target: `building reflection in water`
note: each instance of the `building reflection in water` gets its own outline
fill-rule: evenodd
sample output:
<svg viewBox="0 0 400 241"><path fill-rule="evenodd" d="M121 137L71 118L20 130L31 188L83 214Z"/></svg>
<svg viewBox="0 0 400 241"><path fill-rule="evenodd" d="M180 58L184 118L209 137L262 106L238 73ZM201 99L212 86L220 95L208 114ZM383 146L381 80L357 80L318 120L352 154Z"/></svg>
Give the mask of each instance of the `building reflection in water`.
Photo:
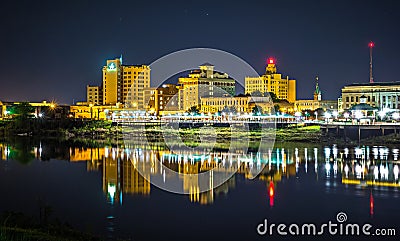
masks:
<svg viewBox="0 0 400 241"><path fill-rule="evenodd" d="M171 178L165 170L170 169L183 174L195 174L209 171L208 191L200 192L200 182L196 175L184 175L180 181L182 188L191 202L197 202L201 204L212 204L217 196L228 193L230 189L235 188L236 179L235 175L227 182L220 186L214 186L214 177L216 173L227 172L236 172L248 179L254 179L255 169L260 169L257 178L265 183L265 189L268 196L270 206L277 205L273 201L279 193L279 183L283 178L287 179L296 176L299 172L303 172L307 175L315 175L317 179L324 175L327 187L335 186L341 183L346 186L353 185L364 187L369 186L400 187L399 178L399 149L376 146L367 146L351 148L339 148L335 145L325 147L321 150L317 148L277 148L264 153L254 153L246 155L220 152L206 153L173 153L160 147L147 149L142 146L118 147L84 148L79 147L52 148L40 145L25 149L38 160L47 160L46 158L68 160L72 162L86 161L87 171L102 172L102 187L108 201L113 205L122 205L124 195L150 195L151 187L149 180L158 176L166 182ZM12 159L14 153L18 152L17 148L8 144L0 143L0 156L2 160ZM373 194L371 190L370 200L371 216L373 213ZM309 171L309 164L314 164L314 171Z"/></svg>
<svg viewBox="0 0 400 241"><path fill-rule="evenodd" d="M190 201L202 204L209 204L213 203L216 196L225 195L236 185L236 178L234 174L228 181L217 187L213 187L213 173L222 172L236 172L248 179L254 178L254 169L260 168L261 172L257 178L266 182L268 189L270 186L270 182L278 183L284 175L287 177L295 175L301 161L301 159L298 155L298 150L294 152L296 157L289 158L290 151L283 148L272 150L265 154L258 153L249 155L231 154L220 152L210 153L206 154L202 153L182 153L176 154L166 150L150 150L139 148L119 148L115 147L93 148L71 148L69 150L69 160L73 162L86 161L87 165L87 171L102 171L102 183L103 189L108 201L112 204L122 204L123 200L123 195L150 195L151 186L149 181L156 175L161 175L165 182L169 177L164 173L166 168L185 174L196 174L210 171L210 178L208 191L204 192L200 192L200 185L197 175L183 175L183 180L181 180L183 190L187 193ZM268 164L265 168L260 163Z"/></svg>

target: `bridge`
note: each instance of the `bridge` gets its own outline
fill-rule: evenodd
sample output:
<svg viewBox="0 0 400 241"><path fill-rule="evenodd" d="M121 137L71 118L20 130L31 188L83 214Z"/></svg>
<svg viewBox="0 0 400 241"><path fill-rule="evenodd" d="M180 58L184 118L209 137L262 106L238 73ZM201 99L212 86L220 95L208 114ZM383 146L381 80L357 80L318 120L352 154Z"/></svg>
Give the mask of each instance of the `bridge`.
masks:
<svg viewBox="0 0 400 241"><path fill-rule="evenodd" d="M217 117L213 116L193 116L190 115L186 116L166 116L158 119L151 117L143 118L145 117L135 118L117 118L113 119L114 123L124 126L166 126L179 125L180 128L193 128L206 126L221 127L229 127L233 125L249 126L251 128L259 128L264 127L275 128L280 128L304 123L302 120L296 117L288 115L277 116L273 115L259 116L246 115L240 116L221 116Z"/></svg>
<svg viewBox="0 0 400 241"><path fill-rule="evenodd" d="M379 136L384 136L392 134L396 134L396 135L400 133L400 123L384 123L364 124L359 125L346 123L335 122L333 123L326 123L320 124L321 131L324 133L333 135L339 138L342 138L354 140L359 140L370 137Z"/></svg>

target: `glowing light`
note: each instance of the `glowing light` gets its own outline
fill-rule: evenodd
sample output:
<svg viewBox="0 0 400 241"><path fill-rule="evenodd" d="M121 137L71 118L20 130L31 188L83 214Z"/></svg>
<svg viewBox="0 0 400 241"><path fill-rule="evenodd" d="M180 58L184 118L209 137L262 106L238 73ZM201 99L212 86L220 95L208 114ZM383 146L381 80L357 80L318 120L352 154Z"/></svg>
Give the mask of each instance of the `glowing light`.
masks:
<svg viewBox="0 0 400 241"><path fill-rule="evenodd" d="M399 174L399 169L398 165L395 165L393 169L394 176L397 181Z"/></svg>
<svg viewBox="0 0 400 241"><path fill-rule="evenodd" d="M301 117L302 113L301 115L301 112L296 112L295 115L297 117Z"/></svg>
<svg viewBox="0 0 400 241"><path fill-rule="evenodd" d="M356 158L360 158L360 156L361 156L363 152L361 148L357 147L355 149Z"/></svg>
<svg viewBox="0 0 400 241"><path fill-rule="evenodd" d="M358 163L355 168L355 170L357 174L361 174L362 172L362 168Z"/></svg>
<svg viewBox="0 0 400 241"><path fill-rule="evenodd" d="M396 112L392 114L392 117L397 120L398 119L400 118L400 114L397 112Z"/></svg>
<svg viewBox="0 0 400 241"><path fill-rule="evenodd" d="M383 111L379 111L378 114L381 119L385 117L386 113Z"/></svg>
<svg viewBox="0 0 400 241"><path fill-rule="evenodd" d="M379 178L379 170L377 166L375 166L374 169L374 178L377 179Z"/></svg>
<svg viewBox="0 0 400 241"><path fill-rule="evenodd" d="M115 185L110 183L109 182L107 189L109 195L111 199L112 204L113 203L115 195L116 189Z"/></svg>
<svg viewBox="0 0 400 241"><path fill-rule="evenodd" d="M42 112L41 114L40 112L38 115L39 118L42 118L43 116Z"/></svg>
<svg viewBox="0 0 400 241"><path fill-rule="evenodd" d="M331 113L327 112L326 111L325 116L327 119L328 119L332 117Z"/></svg>
<svg viewBox="0 0 400 241"><path fill-rule="evenodd" d="M331 166L329 162L328 161L325 165L325 168L327 172L329 172L331 168Z"/></svg>
<svg viewBox="0 0 400 241"><path fill-rule="evenodd" d="M275 193L274 188L274 184L271 180L269 186L269 192L270 204L271 208L274 204L274 197Z"/></svg>
<svg viewBox="0 0 400 241"><path fill-rule="evenodd" d="M355 114L356 119L361 119L363 117L363 113L360 111L356 111Z"/></svg>
<svg viewBox="0 0 400 241"><path fill-rule="evenodd" d="M268 64L275 64L275 60L273 58L269 58L268 60Z"/></svg>
<svg viewBox="0 0 400 241"><path fill-rule="evenodd" d="M107 66L108 71L116 71L116 66L112 61L108 66L108 68Z"/></svg>
<svg viewBox="0 0 400 241"><path fill-rule="evenodd" d="M373 215L374 213L374 199L371 191L370 198L370 215Z"/></svg>
<svg viewBox="0 0 400 241"><path fill-rule="evenodd" d="M325 147L324 150L326 160L327 159L331 158L330 157L330 148L329 147Z"/></svg>
<svg viewBox="0 0 400 241"><path fill-rule="evenodd" d="M374 43L372 41L367 45L371 48L375 47L374 46Z"/></svg>
<svg viewBox="0 0 400 241"><path fill-rule="evenodd" d="M344 168L344 170L346 177L348 176L349 168L347 164L346 165Z"/></svg>
<svg viewBox="0 0 400 241"><path fill-rule="evenodd" d="M346 119L349 118L349 113L347 112L343 114L345 115L344 116Z"/></svg>
<svg viewBox="0 0 400 241"><path fill-rule="evenodd" d="M334 117L335 118L339 117L338 116L338 112L337 111L333 111L332 114Z"/></svg>

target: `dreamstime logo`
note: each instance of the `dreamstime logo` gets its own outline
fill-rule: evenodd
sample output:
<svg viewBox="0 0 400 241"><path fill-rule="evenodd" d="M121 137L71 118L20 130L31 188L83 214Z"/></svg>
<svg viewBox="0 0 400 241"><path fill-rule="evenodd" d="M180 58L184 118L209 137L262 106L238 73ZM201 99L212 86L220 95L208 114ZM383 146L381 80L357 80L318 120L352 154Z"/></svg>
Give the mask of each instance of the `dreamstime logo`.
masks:
<svg viewBox="0 0 400 241"><path fill-rule="evenodd" d="M152 148L156 142L168 150L166 154L152 155L152 167L139 162L134 164L139 173L148 181L154 185L164 190L176 193L187 194L204 192L222 185L244 165L249 174L249 178L257 176L263 169L266 163L254 158L250 151L250 146L253 152L266 153L273 148L275 137L275 122L259 123L260 135L255 148L249 144L253 141L246 117L251 118L252 114L249 110L237 109L240 105L232 98L235 93L235 87L244 90L244 80L246 76L258 77L258 73L245 61L234 55L221 50L202 48L195 48L175 52L162 57L151 64L151 83L153 94L144 97L143 106L150 106L157 101L157 105L162 106L159 117L149 116L149 112L142 114L138 113L138 120L122 123L125 147L136 147L139 138L141 148ZM162 100L154 94L154 89L166 92L171 91L165 82L172 77L178 79L177 74L187 75L190 70L193 79L188 78L188 83L182 85L172 94L168 96L164 95ZM221 110L204 110L201 114L197 108L206 96L211 101L218 101L209 97L228 98L228 105ZM250 104L257 105L257 101L260 96L242 96L241 102L245 99ZM273 107L273 103L267 92L263 97L263 105ZM183 166L183 168L171 168L172 162ZM184 164L202 167L195 170ZM127 96L133 95L135 90L131 89ZM141 151L137 149L137 155L143 155ZM197 77L198 83L193 82ZM221 153L221 149L228 151Z"/></svg>
<svg viewBox="0 0 400 241"><path fill-rule="evenodd" d="M345 222L347 221L347 217L346 213L342 212L339 212L336 217L338 222L340 223Z"/></svg>
<svg viewBox="0 0 400 241"><path fill-rule="evenodd" d="M374 229L372 225L368 223L362 225L354 223L345 223L347 220L347 214L343 212L339 212L336 216L336 219L338 223L330 221L318 225L311 223L305 223L301 224L293 223L288 225L282 223L278 224L272 223L268 223L268 219L264 219L264 222L257 225L257 233L260 235L267 235L271 236L276 234L284 236L289 235L295 236L310 235L314 236L327 235L351 235L380 236L396 236L396 228L376 228Z"/></svg>

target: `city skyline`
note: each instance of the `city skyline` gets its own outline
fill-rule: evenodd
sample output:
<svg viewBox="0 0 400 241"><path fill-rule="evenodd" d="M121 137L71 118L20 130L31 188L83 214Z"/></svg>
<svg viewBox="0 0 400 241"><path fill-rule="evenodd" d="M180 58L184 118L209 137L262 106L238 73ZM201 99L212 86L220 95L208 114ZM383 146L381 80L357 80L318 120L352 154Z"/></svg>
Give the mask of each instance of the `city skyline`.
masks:
<svg viewBox="0 0 400 241"><path fill-rule="evenodd" d="M4 101L40 101L46 99L68 104L85 99L85 86L96 84L101 80L100 70L106 60L122 55L127 64L148 64L165 55L178 50L197 47L206 47L224 50L240 57L254 67L259 74L263 74L267 58L274 57L281 72L298 80L297 91L299 99L311 98L313 92L315 76L319 75L321 88L326 99L335 99L340 96L340 89L345 85L356 83L369 83L369 51L368 44L371 40L376 43L374 51L374 82L386 82L398 80L394 71L400 62L396 56L400 49L396 41L398 33L394 30L399 17L396 13L400 7L399 3L386 1L377 4L373 1L354 2L343 4L339 2L315 2L311 5L292 1L271 2L251 3L247 6L219 2L215 3L175 2L170 4L128 3L117 4L115 12L107 12L108 4L95 2L79 2L65 3L62 8L50 2L44 2L40 5L33 3L6 3L1 19L6 25L4 37L0 40L2 52L6 57L1 59L1 64L5 70L0 73L0 99ZM205 34L194 34L202 30Z"/></svg>

